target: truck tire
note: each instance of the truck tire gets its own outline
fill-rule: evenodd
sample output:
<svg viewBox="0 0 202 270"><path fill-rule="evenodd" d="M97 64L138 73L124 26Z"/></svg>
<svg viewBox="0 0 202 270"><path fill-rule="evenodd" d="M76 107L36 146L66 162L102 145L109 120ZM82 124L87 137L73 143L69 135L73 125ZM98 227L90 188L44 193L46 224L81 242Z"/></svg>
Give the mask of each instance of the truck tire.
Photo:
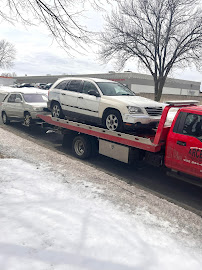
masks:
<svg viewBox="0 0 202 270"><path fill-rule="evenodd" d="M2 112L2 120L3 124L7 125L8 123L9 125L10 121L8 118L6 113L4 112Z"/></svg>
<svg viewBox="0 0 202 270"><path fill-rule="evenodd" d="M84 136L80 135L75 137L72 143L72 151L75 156L80 159L86 159L90 157L92 150L92 145L90 139L86 136Z"/></svg>
<svg viewBox="0 0 202 270"><path fill-rule="evenodd" d="M52 117L61 118L65 117L64 116L62 109L59 103L57 102L53 102L51 106L51 113Z"/></svg>
<svg viewBox="0 0 202 270"><path fill-rule="evenodd" d="M112 110L107 111L104 115L103 117L103 121L104 127L108 129L108 130L115 131L122 131L123 129L123 122L120 112L116 110L110 109Z"/></svg>

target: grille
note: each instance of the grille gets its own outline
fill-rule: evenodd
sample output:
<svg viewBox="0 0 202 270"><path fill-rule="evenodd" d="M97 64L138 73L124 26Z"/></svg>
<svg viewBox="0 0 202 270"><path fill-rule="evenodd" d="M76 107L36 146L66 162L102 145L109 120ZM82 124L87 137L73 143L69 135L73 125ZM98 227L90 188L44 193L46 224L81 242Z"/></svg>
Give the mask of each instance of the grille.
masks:
<svg viewBox="0 0 202 270"><path fill-rule="evenodd" d="M150 116L157 116L161 115L163 110L162 107L147 107L145 108L147 112Z"/></svg>

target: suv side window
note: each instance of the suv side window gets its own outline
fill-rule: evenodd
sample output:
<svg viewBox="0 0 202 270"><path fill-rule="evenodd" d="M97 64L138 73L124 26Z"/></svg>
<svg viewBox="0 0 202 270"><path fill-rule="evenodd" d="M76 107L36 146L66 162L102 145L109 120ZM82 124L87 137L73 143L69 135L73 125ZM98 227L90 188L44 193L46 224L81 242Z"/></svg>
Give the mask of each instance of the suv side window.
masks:
<svg viewBox="0 0 202 270"><path fill-rule="evenodd" d="M186 118L184 124L184 126L182 130L182 134L183 134L196 137L202 137L202 115L195 114L189 113Z"/></svg>
<svg viewBox="0 0 202 270"><path fill-rule="evenodd" d="M19 98L22 102L22 98L21 94L16 94L15 100L17 98Z"/></svg>
<svg viewBox="0 0 202 270"><path fill-rule="evenodd" d="M16 98L16 94L11 94L8 99L9 104L10 103L14 103Z"/></svg>
<svg viewBox="0 0 202 270"><path fill-rule="evenodd" d="M72 80L68 85L67 90L76 92L80 92L81 88L81 82L83 81L79 80Z"/></svg>
<svg viewBox="0 0 202 270"><path fill-rule="evenodd" d="M67 90L67 86L69 82L69 81L66 80L61 82L54 88L58 89Z"/></svg>
<svg viewBox="0 0 202 270"><path fill-rule="evenodd" d="M97 93L98 91L96 87L93 83L86 81L85 81L83 85L83 92L84 94L88 94L88 91L91 90L95 90Z"/></svg>

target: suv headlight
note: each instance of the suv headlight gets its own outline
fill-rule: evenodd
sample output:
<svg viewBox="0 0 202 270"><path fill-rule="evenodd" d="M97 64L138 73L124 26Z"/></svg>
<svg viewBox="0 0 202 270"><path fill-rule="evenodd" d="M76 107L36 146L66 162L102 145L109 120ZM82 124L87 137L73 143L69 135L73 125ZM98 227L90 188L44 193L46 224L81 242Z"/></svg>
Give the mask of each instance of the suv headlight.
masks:
<svg viewBox="0 0 202 270"><path fill-rule="evenodd" d="M141 108L133 106L127 106L127 108L130 114L143 114L143 110L142 112Z"/></svg>

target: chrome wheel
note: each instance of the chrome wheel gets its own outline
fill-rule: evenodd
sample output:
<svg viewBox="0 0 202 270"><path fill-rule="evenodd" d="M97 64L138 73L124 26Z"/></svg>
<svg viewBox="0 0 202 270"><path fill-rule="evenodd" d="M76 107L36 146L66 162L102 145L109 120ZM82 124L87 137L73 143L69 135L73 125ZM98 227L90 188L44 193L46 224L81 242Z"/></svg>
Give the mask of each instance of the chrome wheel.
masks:
<svg viewBox="0 0 202 270"><path fill-rule="evenodd" d="M58 118L60 118L61 114L61 109L59 105L58 104L54 104L52 107L52 116Z"/></svg>
<svg viewBox="0 0 202 270"><path fill-rule="evenodd" d="M116 115L112 114L109 114L106 118L106 125L107 129L114 131L117 130L117 129L119 125L119 121Z"/></svg>

